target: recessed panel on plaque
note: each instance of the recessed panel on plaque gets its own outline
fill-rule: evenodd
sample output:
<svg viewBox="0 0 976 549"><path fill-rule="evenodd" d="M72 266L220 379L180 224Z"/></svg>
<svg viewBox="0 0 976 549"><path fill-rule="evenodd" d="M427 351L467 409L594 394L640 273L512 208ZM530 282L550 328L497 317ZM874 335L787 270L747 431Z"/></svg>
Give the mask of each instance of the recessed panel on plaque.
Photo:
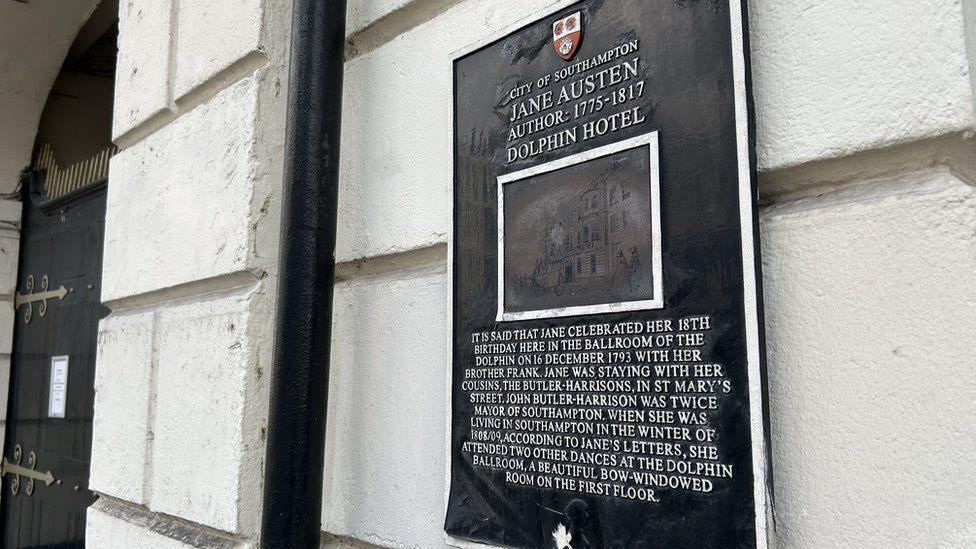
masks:
<svg viewBox="0 0 976 549"><path fill-rule="evenodd" d="M767 548L772 546L771 491L752 137L744 6L739 1L590 0L537 14L497 36L486 36L454 57L453 212L451 243L452 351L448 487L445 529L449 543L461 547L582 548Z"/></svg>
<svg viewBox="0 0 976 549"><path fill-rule="evenodd" d="M657 133L651 133L616 144L599 148L498 178L499 209L498 213L499 301L498 320L506 321L659 308L663 307L662 286Z"/></svg>

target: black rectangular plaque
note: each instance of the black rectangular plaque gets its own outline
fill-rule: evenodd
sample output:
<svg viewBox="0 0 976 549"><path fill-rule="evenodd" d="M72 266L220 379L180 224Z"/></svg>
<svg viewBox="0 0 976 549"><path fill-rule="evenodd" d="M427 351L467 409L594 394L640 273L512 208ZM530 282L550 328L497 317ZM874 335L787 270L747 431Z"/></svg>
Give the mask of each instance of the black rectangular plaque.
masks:
<svg viewBox="0 0 976 549"><path fill-rule="evenodd" d="M591 0L568 5L459 55L454 62L454 203L451 257L453 336L449 493L445 527L452 545L534 548L765 548L772 545L771 494L752 131L744 5L731 0Z"/></svg>

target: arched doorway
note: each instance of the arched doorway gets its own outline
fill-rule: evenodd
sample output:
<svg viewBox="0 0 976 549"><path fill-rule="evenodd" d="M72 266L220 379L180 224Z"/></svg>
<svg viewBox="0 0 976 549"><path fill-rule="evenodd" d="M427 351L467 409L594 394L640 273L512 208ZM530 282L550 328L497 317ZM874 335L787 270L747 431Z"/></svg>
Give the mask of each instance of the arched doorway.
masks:
<svg viewBox="0 0 976 549"><path fill-rule="evenodd" d="M118 3L107 0L97 7L88 6L83 25L62 21L76 7L49 0L30 1L18 15L22 18L58 15L62 20L39 22L72 31L61 46L48 44L51 55L61 54L63 62L53 80L33 134L28 124L18 136L8 124L0 127L6 143L22 142L32 135L30 165L6 196L18 196L22 204L20 249L14 303L15 312L2 466L3 483L0 498L0 534L4 548L33 547L80 547L84 546L86 509L96 498L88 489L92 431L95 355L98 321L108 313L100 299L102 249L108 164L115 151L111 138ZM16 160L16 150L5 157L8 163ZM44 78L36 77L36 86L44 85ZM61 11L49 12L54 3ZM31 79L26 77L20 83L27 86ZM0 179L6 174L0 162ZM58 43L57 35L46 39ZM23 70L23 59L16 64Z"/></svg>

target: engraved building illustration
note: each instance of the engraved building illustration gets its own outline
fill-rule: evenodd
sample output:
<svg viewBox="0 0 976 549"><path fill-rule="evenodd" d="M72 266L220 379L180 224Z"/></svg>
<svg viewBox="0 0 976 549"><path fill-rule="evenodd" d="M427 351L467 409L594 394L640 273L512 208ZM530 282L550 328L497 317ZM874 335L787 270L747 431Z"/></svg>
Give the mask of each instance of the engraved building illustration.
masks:
<svg viewBox="0 0 976 549"><path fill-rule="evenodd" d="M612 293L622 296L639 291L651 278L642 270L638 242L650 228L634 223L639 218L638 203L633 199L629 181L615 180L605 175L599 177L570 204L561 209L557 220L547 225L540 247L544 265L558 265L558 281L568 285L591 278L607 285Z"/></svg>

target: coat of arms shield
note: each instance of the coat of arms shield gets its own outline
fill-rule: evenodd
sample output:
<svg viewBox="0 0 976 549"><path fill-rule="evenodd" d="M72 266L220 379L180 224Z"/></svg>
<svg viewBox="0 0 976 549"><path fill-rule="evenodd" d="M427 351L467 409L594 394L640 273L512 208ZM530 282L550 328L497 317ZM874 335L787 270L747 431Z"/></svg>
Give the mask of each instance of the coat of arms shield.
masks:
<svg viewBox="0 0 976 549"><path fill-rule="evenodd" d="M563 60L567 61L571 60L576 53L580 44L582 37L582 27L583 21L581 11L577 11L553 23L553 42L556 52Z"/></svg>

